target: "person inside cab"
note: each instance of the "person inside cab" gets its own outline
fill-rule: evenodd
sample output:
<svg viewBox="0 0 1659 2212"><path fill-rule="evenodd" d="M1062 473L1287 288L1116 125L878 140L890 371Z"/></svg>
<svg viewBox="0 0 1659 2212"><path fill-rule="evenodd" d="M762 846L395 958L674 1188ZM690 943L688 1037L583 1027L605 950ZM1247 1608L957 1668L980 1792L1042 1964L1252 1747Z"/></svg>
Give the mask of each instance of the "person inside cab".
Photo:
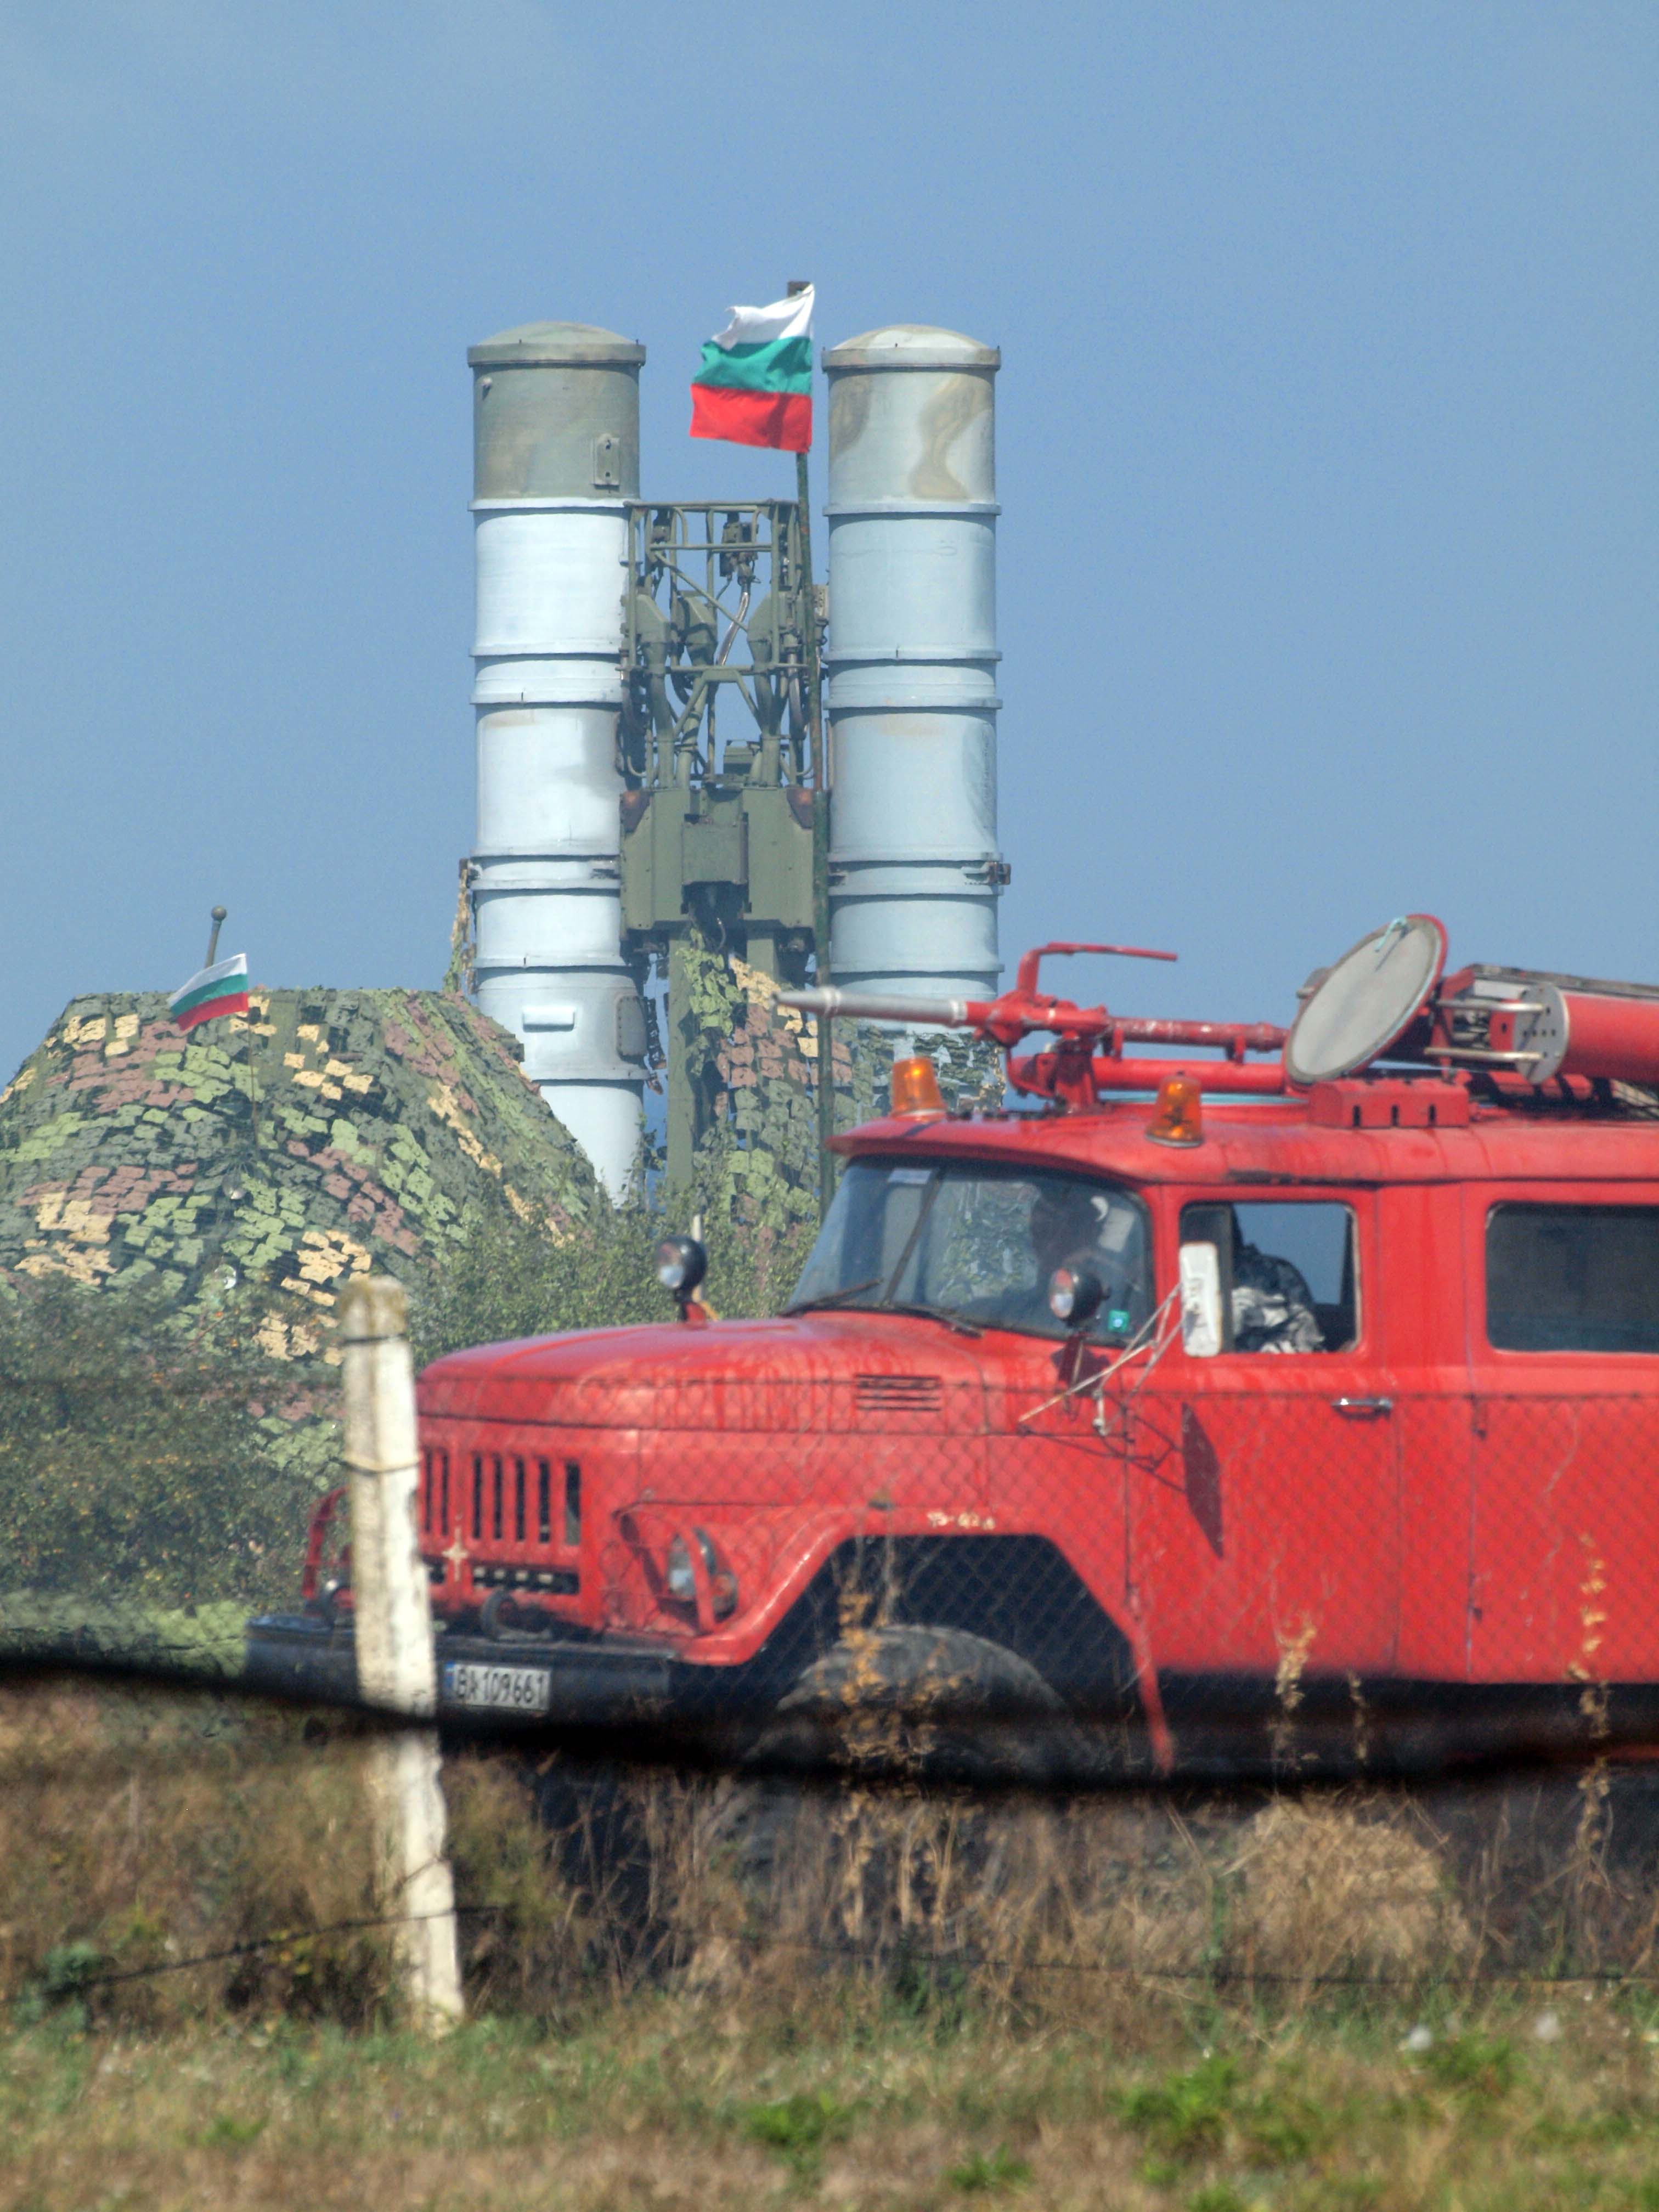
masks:
<svg viewBox="0 0 1659 2212"><path fill-rule="evenodd" d="M1243 1352L1304 1352L1326 1350L1324 1333L1315 1310L1312 1294L1302 1273L1289 1260L1261 1250L1245 1238L1233 1214L1232 1294L1233 1350Z"/></svg>

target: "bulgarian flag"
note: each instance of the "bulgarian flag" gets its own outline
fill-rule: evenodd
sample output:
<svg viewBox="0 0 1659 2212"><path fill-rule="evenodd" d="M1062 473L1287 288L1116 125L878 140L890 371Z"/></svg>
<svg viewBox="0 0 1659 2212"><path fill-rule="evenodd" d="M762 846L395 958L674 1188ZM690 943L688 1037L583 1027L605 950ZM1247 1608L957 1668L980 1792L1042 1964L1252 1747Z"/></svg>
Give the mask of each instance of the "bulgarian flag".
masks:
<svg viewBox="0 0 1659 2212"><path fill-rule="evenodd" d="M168 998L169 1011L178 1028L187 1031L201 1023L219 1017L247 1012L249 1006L246 955L238 955L206 967Z"/></svg>
<svg viewBox="0 0 1659 2212"><path fill-rule="evenodd" d="M811 321L815 293L810 285L801 292L766 307L733 307L727 326L703 345L702 363L691 386L693 410L690 435L804 453L811 445Z"/></svg>

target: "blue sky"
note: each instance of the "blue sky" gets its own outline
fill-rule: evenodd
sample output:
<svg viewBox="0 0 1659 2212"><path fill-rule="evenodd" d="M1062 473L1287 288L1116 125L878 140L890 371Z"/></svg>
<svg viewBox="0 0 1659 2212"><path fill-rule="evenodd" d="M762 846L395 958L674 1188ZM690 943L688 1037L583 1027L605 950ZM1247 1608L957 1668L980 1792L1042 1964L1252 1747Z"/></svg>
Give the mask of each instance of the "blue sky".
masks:
<svg viewBox="0 0 1659 2212"><path fill-rule="evenodd" d="M1304 972L1402 908L1441 912L1457 956L1658 980L1659 490L1655 423L1659 13L1650 5L562 5L562 0L0 0L0 657L10 957L0 1003L0 1062L9 1071L77 991L175 986L198 963L213 900L232 907L228 939L271 983L435 983L443 970L457 859L472 842L469 342L543 315L602 322L644 341L644 489L690 498L790 489L786 461L687 440L687 380L727 305L816 278L821 344L891 319L945 323L1000 344L1000 429L1004 958L1050 933L1174 945L1182 966L1079 974L1127 1009L1284 1017Z"/></svg>

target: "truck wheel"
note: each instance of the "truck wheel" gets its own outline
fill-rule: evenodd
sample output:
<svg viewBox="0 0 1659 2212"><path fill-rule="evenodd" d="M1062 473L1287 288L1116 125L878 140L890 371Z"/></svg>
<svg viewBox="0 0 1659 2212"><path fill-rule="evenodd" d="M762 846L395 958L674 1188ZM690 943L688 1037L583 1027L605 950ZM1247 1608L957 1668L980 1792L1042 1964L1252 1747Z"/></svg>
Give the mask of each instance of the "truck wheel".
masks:
<svg viewBox="0 0 1659 2212"><path fill-rule="evenodd" d="M793 1765L821 1763L917 1771L949 1778L1036 1782L1078 1779L1083 1743L1060 1697L1034 1667L1007 1648L964 1630L898 1624L851 1634L811 1664L781 1699L761 1749Z"/></svg>

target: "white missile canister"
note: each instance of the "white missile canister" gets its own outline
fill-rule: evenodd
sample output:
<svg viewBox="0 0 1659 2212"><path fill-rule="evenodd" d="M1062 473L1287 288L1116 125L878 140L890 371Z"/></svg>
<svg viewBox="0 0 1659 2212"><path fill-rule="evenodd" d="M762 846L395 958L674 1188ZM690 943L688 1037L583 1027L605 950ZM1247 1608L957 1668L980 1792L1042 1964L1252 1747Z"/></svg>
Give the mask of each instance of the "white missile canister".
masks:
<svg viewBox="0 0 1659 2212"><path fill-rule="evenodd" d="M505 331L468 351L474 379L477 835L471 875L479 1006L523 1041L525 1069L614 1196L620 1196L638 1154L646 1036L644 1007L622 955L617 738L627 539L625 501L639 490L638 378L645 349L607 331L580 324L546 321Z"/></svg>
<svg viewBox="0 0 1659 2212"><path fill-rule="evenodd" d="M996 796L994 380L998 349L950 330L898 325L853 337L823 355L830 390L830 621L827 698L833 776L830 841L831 969L836 983L860 992L951 998L992 997L1000 975L996 902L1007 872L998 852Z"/></svg>

